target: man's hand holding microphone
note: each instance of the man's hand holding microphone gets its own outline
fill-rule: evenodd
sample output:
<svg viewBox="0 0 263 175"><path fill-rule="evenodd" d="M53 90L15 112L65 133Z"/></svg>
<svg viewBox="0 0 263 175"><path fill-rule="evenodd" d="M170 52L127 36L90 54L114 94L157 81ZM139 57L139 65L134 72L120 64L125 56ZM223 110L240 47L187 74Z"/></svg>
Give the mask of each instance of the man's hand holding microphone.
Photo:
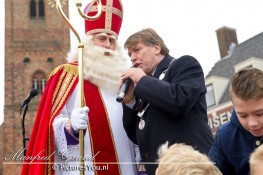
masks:
<svg viewBox="0 0 263 175"><path fill-rule="evenodd" d="M119 95L116 100L119 102L125 103L125 104L133 102L135 97L134 97L133 93L135 86L140 79L144 76L146 75L144 71L140 68L138 66L140 65L136 64L134 66L125 71L121 74L121 83L119 90Z"/></svg>

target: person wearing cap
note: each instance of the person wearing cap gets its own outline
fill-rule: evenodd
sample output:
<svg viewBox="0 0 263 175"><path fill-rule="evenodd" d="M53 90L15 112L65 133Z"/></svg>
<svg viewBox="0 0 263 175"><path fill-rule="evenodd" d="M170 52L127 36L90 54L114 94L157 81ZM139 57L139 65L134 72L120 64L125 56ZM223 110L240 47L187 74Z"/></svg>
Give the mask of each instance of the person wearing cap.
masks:
<svg viewBox="0 0 263 175"><path fill-rule="evenodd" d="M137 66L124 71L121 76L122 81L130 77L133 83L124 97L123 109L124 113L123 119L124 127L130 139L139 146L140 154L145 166L146 170L149 175L154 175L158 164L156 161L158 157L157 153L158 147L169 140L169 144L180 143L184 143L193 147L202 153L207 154L213 142L213 138L211 130L208 124L206 100L205 98L206 90L203 71L198 61L192 56L186 55L176 59L169 55L169 50L160 36L152 28L148 28L139 31L131 35L126 41L124 45L127 50L133 65Z"/></svg>
<svg viewBox="0 0 263 175"><path fill-rule="evenodd" d="M69 52L67 57L68 63L61 65L54 69L50 76L41 99L30 140L22 171L22 175L55 175L79 174L80 169L84 169L85 175L134 175L137 173L135 161L136 152L134 144L128 138L122 125L122 105L116 101L119 79L121 72L128 68L128 59L125 59L117 42L117 38L122 24L122 4L120 0L101 0L102 4L102 13L98 19L94 20L85 20L85 30L86 34L83 40L84 45L83 54L84 99L85 107L80 108L78 89L78 50L74 49ZM84 157L80 157L78 134L79 129L84 129ZM94 2L85 8L85 13L90 16L97 14L97 3ZM79 162L85 160L85 167L80 167Z"/></svg>

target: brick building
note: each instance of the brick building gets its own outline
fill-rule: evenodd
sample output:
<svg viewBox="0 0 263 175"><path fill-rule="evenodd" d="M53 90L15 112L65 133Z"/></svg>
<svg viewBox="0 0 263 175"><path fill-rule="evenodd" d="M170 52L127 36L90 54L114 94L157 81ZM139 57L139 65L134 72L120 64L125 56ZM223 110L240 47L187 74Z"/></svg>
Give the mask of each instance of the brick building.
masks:
<svg viewBox="0 0 263 175"><path fill-rule="evenodd" d="M5 161L4 158L10 159L23 147L22 142L22 137L20 107L21 103L29 93L32 88L36 88L40 91L39 95L31 100L27 114L25 123L26 127L26 137L30 136L33 122L43 88L50 72L58 65L65 62L65 57L70 45L69 30L59 16L56 9L49 6L46 2L53 2L55 1L37 0L10 0L5 2L5 91L4 122L0 127L0 162L0 175L15 174L19 174L21 168L21 164L10 164L14 161ZM230 81L233 74L237 71L245 67L251 66L263 69L263 32L242 43L238 44L235 28L223 27L216 31L217 33L219 47L221 58L214 66L206 77L207 94L208 114L209 124L215 133L218 127L229 120L232 108L231 102L228 96L228 90ZM66 3L63 9L66 15L68 15L68 9ZM16 163L23 163L18 161Z"/></svg>
<svg viewBox="0 0 263 175"><path fill-rule="evenodd" d="M222 27L216 31L221 58L214 66L206 77L205 84L206 82L207 92L206 97L208 109L208 116L209 124L215 134L218 127L228 121L231 115L232 108L232 104L229 95L229 87L231 79L234 73L244 68L249 67L254 67L263 70L263 33L260 33L249 39L239 44L237 40L236 30L232 28L226 27Z"/></svg>
<svg viewBox="0 0 263 175"><path fill-rule="evenodd" d="M36 0L9 0L5 2L5 95L4 118L4 122L0 128L1 132L0 139L0 160L4 162L0 166L0 175L15 174L20 174L21 165L22 162L18 160L14 160L10 161L15 154L23 147L20 109L21 103L29 93L32 88L36 88L39 92L38 96L32 99L25 117L26 137L29 137L41 94L50 73L56 66L66 62L65 60L66 54L70 47L70 42L69 29L60 17L56 9L50 6L56 1ZM68 8L67 1L63 1L64 5L63 10L68 17ZM20 164L11 164L15 162L20 163Z"/></svg>

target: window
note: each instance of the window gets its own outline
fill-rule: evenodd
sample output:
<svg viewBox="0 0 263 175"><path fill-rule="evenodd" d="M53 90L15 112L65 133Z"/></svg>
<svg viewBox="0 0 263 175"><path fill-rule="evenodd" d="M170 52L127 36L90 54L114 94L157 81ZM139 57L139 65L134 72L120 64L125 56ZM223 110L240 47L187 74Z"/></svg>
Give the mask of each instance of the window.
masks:
<svg viewBox="0 0 263 175"><path fill-rule="evenodd" d="M24 58L23 62L25 63L29 63L30 62L30 58L26 57L27 58Z"/></svg>
<svg viewBox="0 0 263 175"><path fill-rule="evenodd" d="M263 62L262 58L256 57L251 57L247 59L235 65L234 64L234 68L235 72L237 72L245 68L254 67L252 68L257 68L261 70L263 70Z"/></svg>
<svg viewBox="0 0 263 175"><path fill-rule="evenodd" d="M40 0L39 3L39 17L44 17L45 16L44 9L44 0Z"/></svg>
<svg viewBox="0 0 263 175"><path fill-rule="evenodd" d="M30 0L30 17L33 18L39 17L43 18L45 16L44 1L45 0Z"/></svg>
<svg viewBox="0 0 263 175"><path fill-rule="evenodd" d="M207 90L206 97L207 107L211 107L211 106L215 105L215 99L213 85L211 84L207 86L206 85Z"/></svg>
<svg viewBox="0 0 263 175"><path fill-rule="evenodd" d="M30 17L36 17L36 1L34 0L30 0Z"/></svg>
<svg viewBox="0 0 263 175"><path fill-rule="evenodd" d="M47 62L52 63L53 62L53 58L49 57L48 59L47 57Z"/></svg>
<svg viewBox="0 0 263 175"><path fill-rule="evenodd" d="M47 79L46 81L45 75L42 71L38 70L38 72L37 70L33 76L32 84L32 88L33 88L37 89L39 93L43 93L46 83Z"/></svg>

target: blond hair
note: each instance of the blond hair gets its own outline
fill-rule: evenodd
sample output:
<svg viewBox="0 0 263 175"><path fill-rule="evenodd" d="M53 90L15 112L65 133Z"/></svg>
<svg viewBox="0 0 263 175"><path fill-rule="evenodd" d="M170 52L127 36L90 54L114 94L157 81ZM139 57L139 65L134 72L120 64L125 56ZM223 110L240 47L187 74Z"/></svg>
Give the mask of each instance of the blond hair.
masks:
<svg viewBox="0 0 263 175"><path fill-rule="evenodd" d="M255 172L255 168L258 166L262 166L263 164L263 145L260 146L254 150L255 151L251 154L249 162L250 164L250 169L251 175L253 175Z"/></svg>
<svg viewBox="0 0 263 175"><path fill-rule="evenodd" d="M156 31L150 28L145 28L147 29L142 29L142 30L135 33L130 36L126 41L124 45L125 50L126 49L129 49L133 47L140 42L141 42L147 46L151 46L160 45L161 49L160 53L163 55L165 55L169 54L169 50L165 44L163 40L156 32Z"/></svg>
<svg viewBox="0 0 263 175"><path fill-rule="evenodd" d="M253 68L249 67L251 68L246 68L241 70L234 74L230 87L229 92L231 99L233 94L237 97L243 100L256 99L261 99L263 96L263 72L260 70L256 68Z"/></svg>
<svg viewBox="0 0 263 175"><path fill-rule="evenodd" d="M194 150L191 146L183 144L175 144L169 147L168 146L168 142L167 142L161 146L158 151L159 159L159 163L158 167L156 171L156 175L222 175L222 174L218 168L210 161L206 155L202 154L196 150Z"/></svg>

